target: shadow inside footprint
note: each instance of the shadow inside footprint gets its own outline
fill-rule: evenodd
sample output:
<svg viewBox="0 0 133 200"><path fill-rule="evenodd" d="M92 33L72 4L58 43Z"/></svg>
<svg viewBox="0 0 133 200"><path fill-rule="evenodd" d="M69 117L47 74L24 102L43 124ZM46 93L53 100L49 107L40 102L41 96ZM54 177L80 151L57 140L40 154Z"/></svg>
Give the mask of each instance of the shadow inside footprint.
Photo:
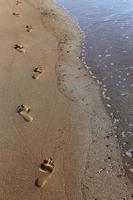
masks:
<svg viewBox="0 0 133 200"><path fill-rule="evenodd" d="M20 17L20 14L18 13L13 12L12 14L15 16Z"/></svg>
<svg viewBox="0 0 133 200"><path fill-rule="evenodd" d="M36 179L34 184L36 187L40 187L38 185L38 179Z"/></svg>
<svg viewBox="0 0 133 200"><path fill-rule="evenodd" d="M23 45L17 44L15 44L14 46L14 50L15 49L20 52L23 53L27 52L26 51Z"/></svg>
<svg viewBox="0 0 133 200"><path fill-rule="evenodd" d="M30 109L25 105L21 104L23 105L18 106L17 109L18 114L22 117L23 117L24 120L28 122L32 122L33 121L33 117L28 113L32 110Z"/></svg>
<svg viewBox="0 0 133 200"><path fill-rule="evenodd" d="M16 5L18 5L22 4L22 2L18 0L16 1Z"/></svg>
<svg viewBox="0 0 133 200"><path fill-rule="evenodd" d="M47 182L49 178L50 178L53 173L55 167L53 159L49 158L51 159L45 160L44 160L43 164L42 162L39 169L42 173L39 178L35 180L35 186L39 187L43 187Z"/></svg>
<svg viewBox="0 0 133 200"><path fill-rule="evenodd" d="M40 166L40 171L45 172L51 173L53 170L53 166L49 165L45 165L43 162Z"/></svg>
<svg viewBox="0 0 133 200"><path fill-rule="evenodd" d="M32 32L33 29L31 25L28 25L25 27L27 32Z"/></svg>
<svg viewBox="0 0 133 200"><path fill-rule="evenodd" d="M39 66L37 67L33 70L34 72L34 74L32 76L33 79L39 79L39 77L43 74L44 70L43 66Z"/></svg>

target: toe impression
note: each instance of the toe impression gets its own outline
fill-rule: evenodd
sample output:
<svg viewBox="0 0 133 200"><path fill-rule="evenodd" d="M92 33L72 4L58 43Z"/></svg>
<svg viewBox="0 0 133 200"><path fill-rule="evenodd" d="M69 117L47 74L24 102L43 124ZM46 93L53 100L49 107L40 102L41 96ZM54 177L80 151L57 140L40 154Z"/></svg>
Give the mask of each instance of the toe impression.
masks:
<svg viewBox="0 0 133 200"><path fill-rule="evenodd" d="M54 162L52 158L51 158L47 160L42 161L44 162L42 163L41 164L39 169L42 173L39 178L35 181L35 184L36 186L41 188L44 187L48 180L51 176L53 174L54 170L55 167Z"/></svg>
<svg viewBox="0 0 133 200"><path fill-rule="evenodd" d="M34 121L33 120L33 118L34 117L30 116L29 112L31 111L26 105L22 104L23 105L18 106L17 111L19 114L19 115L23 117L25 121L30 122Z"/></svg>
<svg viewBox="0 0 133 200"><path fill-rule="evenodd" d="M39 79L42 74L43 74L44 70L43 66L39 66L37 67L33 70L34 72L33 76L31 77L34 79Z"/></svg>
<svg viewBox="0 0 133 200"><path fill-rule="evenodd" d="M23 45L17 44L15 44L14 46L14 50L15 49L20 52L23 53L27 52L26 51Z"/></svg>

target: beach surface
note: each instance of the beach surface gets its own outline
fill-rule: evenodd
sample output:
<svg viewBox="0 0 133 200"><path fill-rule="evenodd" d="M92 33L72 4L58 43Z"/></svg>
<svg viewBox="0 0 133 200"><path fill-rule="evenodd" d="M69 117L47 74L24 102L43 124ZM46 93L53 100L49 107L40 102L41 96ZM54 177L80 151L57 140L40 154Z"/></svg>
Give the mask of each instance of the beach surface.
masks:
<svg viewBox="0 0 133 200"><path fill-rule="evenodd" d="M111 123L105 111L101 98L98 85L90 78L87 71L84 67L80 60L80 44L83 36L68 15L54 3L49 0L43 1L23 0L22 3L17 5L15 0L1 0L0 5L0 40L1 44L0 53L0 63L1 69L0 90L1 94L0 103L0 108L1 112L0 119L0 200L20 200L24 199L33 200L39 199L58 200L133 200L133 194L132 185L129 181L123 168L119 149ZM55 170L51 177L43 188L39 188L35 186L35 181L40 175L39 167L43 160L52 156L55 163ZM17 107L22 104L27 105L31 110L32 122L26 122L16 111ZM34 67L41 65L44 67L44 73L37 79L32 79ZM14 44L20 44L24 46L25 53L19 52L14 48ZM32 32L27 32L26 25L32 26Z"/></svg>

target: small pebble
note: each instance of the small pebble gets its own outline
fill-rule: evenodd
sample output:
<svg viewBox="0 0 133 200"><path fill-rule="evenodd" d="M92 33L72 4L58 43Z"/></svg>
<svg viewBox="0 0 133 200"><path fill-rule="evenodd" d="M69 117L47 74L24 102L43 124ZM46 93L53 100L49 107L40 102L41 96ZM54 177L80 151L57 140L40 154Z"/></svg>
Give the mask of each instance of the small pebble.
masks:
<svg viewBox="0 0 133 200"><path fill-rule="evenodd" d="M131 158L133 157L133 149L129 149L126 153L127 156Z"/></svg>
<svg viewBox="0 0 133 200"><path fill-rule="evenodd" d="M132 172L133 174L133 168L130 168L130 172Z"/></svg>

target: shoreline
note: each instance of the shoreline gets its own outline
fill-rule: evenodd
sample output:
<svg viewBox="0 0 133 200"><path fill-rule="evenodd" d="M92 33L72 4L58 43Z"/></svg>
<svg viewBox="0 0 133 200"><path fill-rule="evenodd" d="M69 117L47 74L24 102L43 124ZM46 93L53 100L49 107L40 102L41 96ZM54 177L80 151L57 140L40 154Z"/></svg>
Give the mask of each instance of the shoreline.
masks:
<svg viewBox="0 0 133 200"><path fill-rule="evenodd" d="M87 199L91 200L98 199L106 200L109 199L116 200L127 198L128 200L132 199L132 185L125 175L123 169L119 149L113 132L111 123L102 103L99 87L90 77L80 60L80 52L81 34L71 18L53 2L49 1L36 1L34 5L32 0L25 0L18 8L11 0L9 5L3 2L3 12L6 19L6 23L2 21L0 28L4 27L3 44L7 41L3 53L3 57L1 61L2 66L7 66L2 68L1 91L7 91L2 97L0 105L2 113L1 120L1 139L1 153L2 163L0 172L1 180L0 184L1 188L0 192L2 200L11 199L23 199L28 197L28 199L45 199L52 200L77 199L75 200ZM40 163L46 157L53 157L56 167L55 172L47 184L45 188L39 189L34 186L34 181L39 175L38 167ZM27 124L14 112L17 106L22 103L28 104L31 108L33 117L33 123ZM31 78L33 67L39 64L45 64L45 70L44 76L37 80ZM26 47L26 55L20 55L13 50L11 45L17 42L22 42ZM21 18L13 19L10 24L10 31L11 35L8 39L9 32L8 27L11 15L14 10L22 14ZM23 30L26 23L33 23L33 32L27 34ZM5 62L4 54L7 52L7 58ZM3 107L5 100L7 106ZM9 14L4 14L7 10ZM8 83L5 81L8 77Z"/></svg>

